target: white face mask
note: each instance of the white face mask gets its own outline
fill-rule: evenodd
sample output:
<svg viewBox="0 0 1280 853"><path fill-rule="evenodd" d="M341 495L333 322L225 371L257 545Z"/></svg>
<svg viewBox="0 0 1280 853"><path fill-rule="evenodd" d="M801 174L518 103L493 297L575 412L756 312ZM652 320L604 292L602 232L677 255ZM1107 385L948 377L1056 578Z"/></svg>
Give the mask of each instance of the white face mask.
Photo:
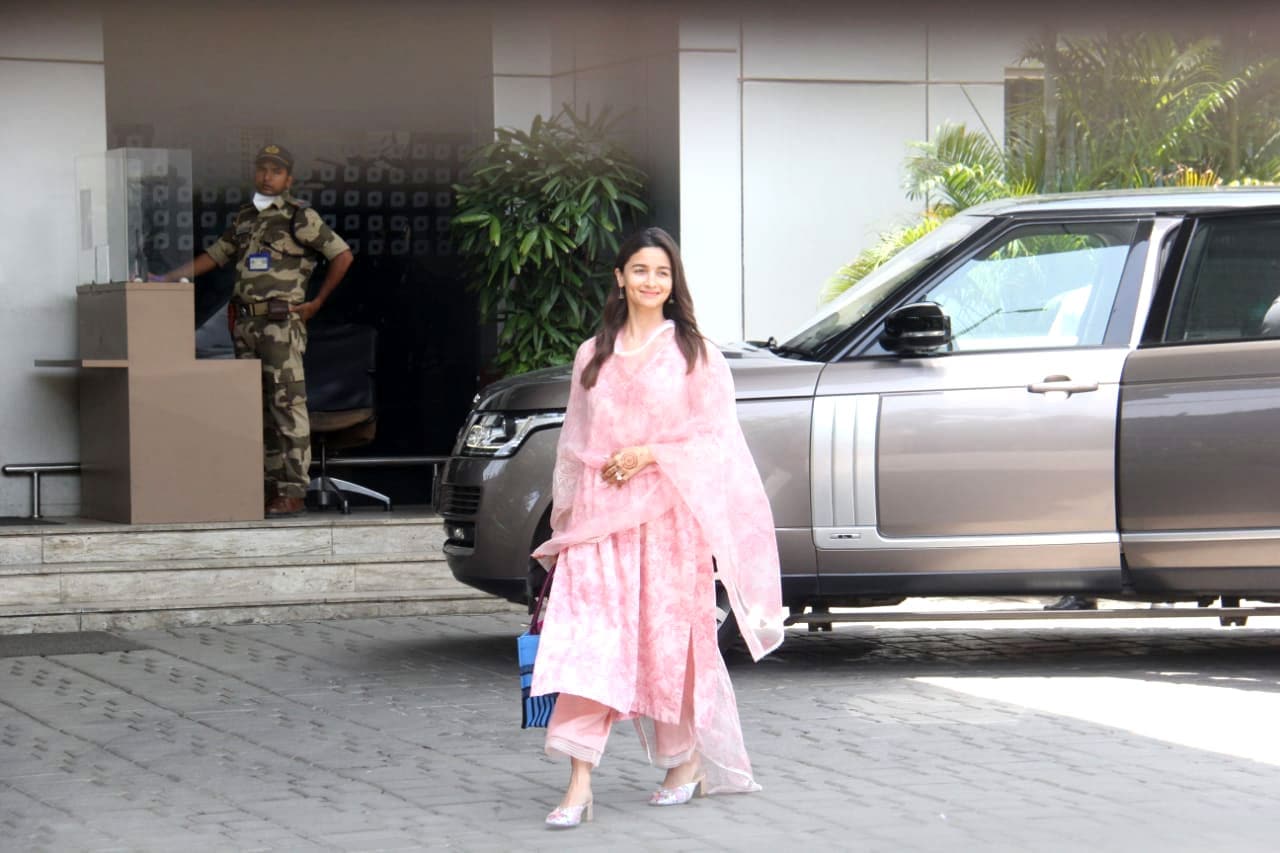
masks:
<svg viewBox="0 0 1280 853"><path fill-rule="evenodd" d="M262 211L274 204L278 196L273 196L265 195L261 193L255 192L253 202L258 211Z"/></svg>

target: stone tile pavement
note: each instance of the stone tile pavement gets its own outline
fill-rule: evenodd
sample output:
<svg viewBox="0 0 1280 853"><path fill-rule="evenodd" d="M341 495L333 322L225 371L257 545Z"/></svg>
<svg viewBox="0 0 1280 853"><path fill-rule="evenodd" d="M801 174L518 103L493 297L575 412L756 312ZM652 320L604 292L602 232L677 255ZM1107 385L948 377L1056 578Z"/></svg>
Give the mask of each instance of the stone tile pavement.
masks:
<svg viewBox="0 0 1280 853"><path fill-rule="evenodd" d="M760 850L784 846L869 851L969 851L1272 850L1280 846L1280 762L1202 748L1196 738L1229 727L1256 726L1260 743L1276 738L1270 719L1235 720L1232 699L1244 692L1280 712L1280 628L1264 623L1228 630L1206 622L844 626L820 635L793 628L785 647L761 664L731 663L745 730L763 792L698 800L686 807L654 810L644 803L659 774L644 764L632 730L619 726L596 778L596 823L554 834L540 826L567 776L566 767L541 755L541 732L519 730L513 639L522 628L518 614L488 614L190 628L82 638L83 646L0 645L0 851L118 850ZM1102 718L1115 711L1108 685L1189 685L1222 697L1210 713L1155 703L1137 716L1185 721L1183 742L999 697L1001 688L1046 676L1080 685L1085 707ZM992 699L945 685L980 680Z"/></svg>

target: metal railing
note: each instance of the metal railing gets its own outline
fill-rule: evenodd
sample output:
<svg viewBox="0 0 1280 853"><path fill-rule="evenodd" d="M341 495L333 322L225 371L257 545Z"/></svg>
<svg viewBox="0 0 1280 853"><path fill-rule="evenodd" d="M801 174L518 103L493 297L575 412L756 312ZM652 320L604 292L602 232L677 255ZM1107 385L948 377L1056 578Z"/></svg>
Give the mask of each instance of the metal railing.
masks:
<svg viewBox="0 0 1280 853"><path fill-rule="evenodd" d="M441 467L449 460L448 456L424 456L390 456L340 457L326 459L327 465L337 467L373 467L430 466L432 471L431 505L435 507ZM4 465L1 471L8 476L27 476L31 478L32 512L30 519L42 519L40 477L47 474L78 474L82 471L80 463L24 463Z"/></svg>
<svg viewBox="0 0 1280 853"><path fill-rule="evenodd" d="M32 495L32 519L41 519L40 500L41 496L40 485L40 478L42 474L79 474L81 470L80 463L31 463L29 464L15 464L5 465L0 470L5 475L11 476L26 475L31 477Z"/></svg>

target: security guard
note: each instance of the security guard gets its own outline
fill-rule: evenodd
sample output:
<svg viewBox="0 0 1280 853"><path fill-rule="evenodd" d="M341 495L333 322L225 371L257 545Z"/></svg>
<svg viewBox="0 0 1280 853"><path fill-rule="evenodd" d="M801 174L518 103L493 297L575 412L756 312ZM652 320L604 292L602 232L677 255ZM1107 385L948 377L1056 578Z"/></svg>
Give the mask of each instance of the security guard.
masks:
<svg viewBox="0 0 1280 853"><path fill-rule="evenodd" d="M311 457L309 424L302 359L307 344L306 322L314 316L344 277L353 260L349 246L310 207L288 194L293 182L293 155L280 145L268 144L255 157L255 199L240 209L228 231L194 261L164 276L167 281L200 275L234 261L237 275L228 311L237 358L260 358L263 388L265 515L274 518L303 512ZM314 299L306 301L307 284L321 254L329 261L328 271Z"/></svg>

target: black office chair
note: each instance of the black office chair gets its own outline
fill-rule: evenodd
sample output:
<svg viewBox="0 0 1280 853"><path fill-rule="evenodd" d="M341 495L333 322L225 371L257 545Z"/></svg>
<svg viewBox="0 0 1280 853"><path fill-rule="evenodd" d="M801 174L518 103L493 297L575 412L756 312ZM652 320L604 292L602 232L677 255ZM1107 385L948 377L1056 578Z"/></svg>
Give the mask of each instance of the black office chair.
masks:
<svg viewBox="0 0 1280 853"><path fill-rule="evenodd" d="M387 511L391 511L391 499L382 493L327 474L330 451L367 445L376 435L375 383L377 332L373 327L353 324L313 325L308 330L308 343L304 358L308 407L314 453L319 456L320 474L311 480L307 493L316 493L316 504L323 509L336 501L344 514L350 511L346 494L360 495L382 502Z"/></svg>

